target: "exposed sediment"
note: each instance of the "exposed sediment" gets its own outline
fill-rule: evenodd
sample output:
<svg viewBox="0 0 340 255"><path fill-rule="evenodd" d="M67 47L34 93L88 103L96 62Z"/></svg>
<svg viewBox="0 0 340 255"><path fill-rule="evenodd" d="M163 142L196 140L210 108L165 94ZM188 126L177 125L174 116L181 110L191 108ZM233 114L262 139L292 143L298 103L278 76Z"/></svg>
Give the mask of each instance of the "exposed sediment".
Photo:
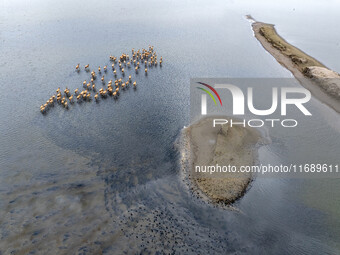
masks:
<svg viewBox="0 0 340 255"><path fill-rule="evenodd" d="M241 173L237 171L236 173L226 172L202 172L196 171L196 166L200 166L202 170L204 166L231 166L235 166L239 170L240 165L253 165L257 157L257 153L255 146L260 138L260 134L256 129L239 126L235 126L231 128L226 125L213 127L212 123L213 119L212 117L202 119L184 130L184 134L186 143L185 145L187 153L187 172L190 188L201 197L215 204L221 204L226 205L232 203L243 195L252 179L252 173Z"/></svg>
<svg viewBox="0 0 340 255"><path fill-rule="evenodd" d="M259 40L262 45L279 63L290 71L300 83L304 87L311 91L315 98L326 104L338 112L340 112L340 75L336 72L328 68L320 62L299 49L290 44L279 35L275 29L274 25L255 21L249 14L247 18L253 21L252 26L255 36Z"/></svg>

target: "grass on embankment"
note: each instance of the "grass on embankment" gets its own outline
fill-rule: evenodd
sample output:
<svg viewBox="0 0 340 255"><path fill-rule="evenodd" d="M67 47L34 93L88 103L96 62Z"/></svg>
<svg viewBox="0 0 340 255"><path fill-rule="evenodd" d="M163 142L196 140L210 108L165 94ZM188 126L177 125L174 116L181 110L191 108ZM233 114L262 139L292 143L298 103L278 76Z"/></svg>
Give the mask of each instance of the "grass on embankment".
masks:
<svg viewBox="0 0 340 255"><path fill-rule="evenodd" d="M321 67L325 67L324 65L315 59L287 42L281 37L278 35L273 25L269 24L266 24L262 23L260 29L259 27L259 32L272 46L278 50L283 54L291 59L291 61L295 63L297 67L302 73L304 72L306 67L317 66Z"/></svg>

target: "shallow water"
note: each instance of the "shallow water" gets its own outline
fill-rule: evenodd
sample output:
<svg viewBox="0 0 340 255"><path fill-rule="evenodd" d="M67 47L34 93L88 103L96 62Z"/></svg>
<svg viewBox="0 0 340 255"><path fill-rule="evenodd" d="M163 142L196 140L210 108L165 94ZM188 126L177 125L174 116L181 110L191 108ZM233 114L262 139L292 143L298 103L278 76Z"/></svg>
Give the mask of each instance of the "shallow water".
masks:
<svg viewBox="0 0 340 255"><path fill-rule="evenodd" d="M191 195L181 179L178 150L175 142L184 126L189 124L190 100L189 79L193 77L292 77L259 44L253 37L249 22L242 16L248 13L250 3L179 1L151 1L100 3L59 1L58 4L44 1L2 1L0 11L1 50L0 79L1 99L0 145L0 254L55 253L72 253L89 254L102 252L107 254L166 252L196 253L265 254L334 254L339 252L340 236L338 180L290 179L257 178L249 191L235 206L239 210L224 210L207 205ZM164 66L151 69L147 77L142 73L137 76L138 88L126 90L118 101L110 99L73 106L67 111L57 106L43 116L38 108L59 87L78 88L89 75L83 71L76 73L73 67L78 63L95 67L110 64L107 56L154 45L159 56L163 56ZM339 115L314 99L310 104L314 119L304 119L301 128L288 133L281 129L273 129L269 133L273 143L261 148L262 161L284 162L309 161L317 155L318 160L337 163L339 144ZM282 23L278 28L291 26L286 19L276 18L273 22L267 11L259 19L269 22ZM334 65L336 54L329 56L320 51L314 57L322 56L322 61ZM331 15L325 22L336 18Z"/></svg>

